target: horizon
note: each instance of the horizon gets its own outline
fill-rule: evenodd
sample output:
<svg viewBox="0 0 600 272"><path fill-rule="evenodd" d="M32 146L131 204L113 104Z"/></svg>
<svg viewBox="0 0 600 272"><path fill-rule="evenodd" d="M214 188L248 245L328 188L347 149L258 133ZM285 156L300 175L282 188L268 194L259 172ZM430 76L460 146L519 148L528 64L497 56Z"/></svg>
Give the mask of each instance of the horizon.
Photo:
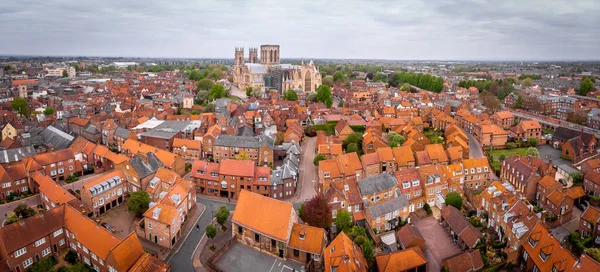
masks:
<svg viewBox="0 0 600 272"><path fill-rule="evenodd" d="M279 44L283 58L433 61L569 61L600 60L600 51L595 48L600 42L600 36L595 28L600 22L600 3L592 0L510 1L499 2L487 0L449 0L426 3L418 1L391 3L383 1L364 2L359 0L337 1L323 3L316 1L242 1L232 0L207 3L193 2L172 2L157 0L142 3L115 1L100 2L87 0L68 2L51 0L39 3L28 0L23 3L10 2L0 3L0 35L11 42L0 44L0 51L4 55L64 57L68 56L170 58L196 59L200 58L233 59L235 47L250 47L265 44Z"/></svg>

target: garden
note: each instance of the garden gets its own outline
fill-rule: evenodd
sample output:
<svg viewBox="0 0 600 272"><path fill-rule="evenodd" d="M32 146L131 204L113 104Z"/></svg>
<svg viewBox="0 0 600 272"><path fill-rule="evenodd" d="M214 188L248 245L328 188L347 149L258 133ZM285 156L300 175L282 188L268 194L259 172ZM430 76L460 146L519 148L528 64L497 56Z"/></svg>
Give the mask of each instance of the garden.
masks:
<svg viewBox="0 0 600 272"><path fill-rule="evenodd" d="M445 144L444 133L443 131L432 128L425 128L423 132L426 137L430 139L431 144Z"/></svg>

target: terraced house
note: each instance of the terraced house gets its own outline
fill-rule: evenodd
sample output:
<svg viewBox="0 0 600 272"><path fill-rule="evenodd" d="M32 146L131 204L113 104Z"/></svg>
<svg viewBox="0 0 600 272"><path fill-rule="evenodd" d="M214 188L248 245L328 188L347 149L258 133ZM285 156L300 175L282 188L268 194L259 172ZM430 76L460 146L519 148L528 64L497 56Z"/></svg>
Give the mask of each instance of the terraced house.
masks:
<svg viewBox="0 0 600 272"><path fill-rule="evenodd" d="M213 158L216 163L225 159L233 159L241 153L246 153L249 159L253 160L257 166L273 166L273 139L263 135L254 137L240 136L220 135L215 140L213 146Z"/></svg>
<svg viewBox="0 0 600 272"><path fill-rule="evenodd" d="M128 190L127 179L121 170L114 170L96 177L84 184L81 191L81 199L89 208L93 210L94 215L101 215L109 210L118 206L125 201L125 196Z"/></svg>
<svg viewBox="0 0 600 272"><path fill-rule="evenodd" d="M365 214L366 222L369 226L368 230L377 230L377 233L389 231L397 226L400 220L406 220L409 213L408 209L409 205L408 199L402 195L398 186L398 182L394 176L388 173L383 173L378 175L359 180L358 183L361 195L365 204Z"/></svg>

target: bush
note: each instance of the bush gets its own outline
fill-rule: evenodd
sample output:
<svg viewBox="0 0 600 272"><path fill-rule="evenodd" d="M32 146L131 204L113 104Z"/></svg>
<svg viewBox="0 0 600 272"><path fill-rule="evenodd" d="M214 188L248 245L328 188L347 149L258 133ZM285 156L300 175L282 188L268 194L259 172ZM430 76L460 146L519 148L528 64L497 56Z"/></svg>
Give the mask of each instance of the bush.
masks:
<svg viewBox="0 0 600 272"><path fill-rule="evenodd" d="M42 259L38 262L33 265L28 271L31 272L43 272L52 271L52 269L57 263L56 259L52 256L51 257Z"/></svg>
<svg viewBox="0 0 600 272"><path fill-rule="evenodd" d="M546 221L549 222L553 222L557 220L558 218L558 216L554 215L549 215L547 216L546 217Z"/></svg>
<svg viewBox="0 0 600 272"><path fill-rule="evenodd" d="M455 192L451 192L447 194L445 201L446 205L450 205L455 207L460 210L462 207L463 202L462 197L461 195Z"/></svg>
<svg viewBox="0 0 600 272"><path fill-rule="evenodd" d="M425 203L424 207L423 207L426 212L427 215L431 215L432 213L431 207L430 207L428 203Z"/></svg>
<svg viewBox="0 0 600 272"><path fill-rule="evenodd" d="M501 161L501 162L505 160L506 156L503 154L502 153L499 157L499 161Z"/></svg>
<svg viewBox="0 0 600 272"><path fill-rule="evenodd" d="M127 201L127 207L129 212L136 214L136 216L140 217L143 213L149 209L150 198L148 193L145 191L137 191L131 193L129 198Z"/></svg>
<svg viewBox="0 0 600 272"><path fill-rule="evenodd" d="M66 255L65 254L64 260L68 262L68 263L73 265L73 264L77 263L78 259L78 256L76 252L72 250L69 250Z"/></svg>
<svg viewBox="0 0 600 272"><path fill-rule="evenodd" d="M211 251L215 251L216 250L216 246L214 245L210 245L209 248Z"/></svg>
<svg viewBox="0 0 600 272"><path fill-rule="evenodd" d="M211 239L215 237L217 233L217 231L216 227L212 224L211 224L207 226L205 230L207 237Z"/></svg>
<svg viewBox="0 0 600 272"><path fill-rule="evenodd" d="M326 157L323 155L319 154L314 157L313 164L316 166L318 166L319 162L323 160L326 160Z"/></svg>
<svg viewBox="0 0 600 272"><path fill-rule="evenodd" d="M536 147L538 144L538 139L536 138L530 138L527 140L528 146L532 147Z"/></svg>

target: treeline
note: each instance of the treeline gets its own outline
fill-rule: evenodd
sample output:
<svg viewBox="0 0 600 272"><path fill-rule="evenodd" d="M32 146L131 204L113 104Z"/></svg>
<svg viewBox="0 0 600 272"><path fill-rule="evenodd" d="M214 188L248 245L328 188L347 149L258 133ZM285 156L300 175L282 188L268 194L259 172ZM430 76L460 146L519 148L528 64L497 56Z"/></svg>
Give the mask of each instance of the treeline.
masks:
<svg viewBox="0 0 600 272"><path fill-rule="evenodd" d="M428 91L439 93L443 90L444 86L444 82L441 77L437 77L427 74L422 74L402 72L394 73L389 82L391 86L397 87L402 84L406 83Z"/></svg>
<svg viewBox="0 0 600 272"><path fill-rule="evenodd" d="M542 78L541 75L537 74L521 74L518 78L519 80L523 80L527 78L531 78L533 80L538 80Z"/></svg>
<svg viewBox="0 0 600 272"><path fill-rule="evenodd" d="M465 88L475 87L481 92L485 91L489 91L495 95L498 99L503 100L506 96L514 91L513 83L514 85L514 79L511 78L503 80L502 79L496 80L468 80L460 81L457 86Z"/></svg>

